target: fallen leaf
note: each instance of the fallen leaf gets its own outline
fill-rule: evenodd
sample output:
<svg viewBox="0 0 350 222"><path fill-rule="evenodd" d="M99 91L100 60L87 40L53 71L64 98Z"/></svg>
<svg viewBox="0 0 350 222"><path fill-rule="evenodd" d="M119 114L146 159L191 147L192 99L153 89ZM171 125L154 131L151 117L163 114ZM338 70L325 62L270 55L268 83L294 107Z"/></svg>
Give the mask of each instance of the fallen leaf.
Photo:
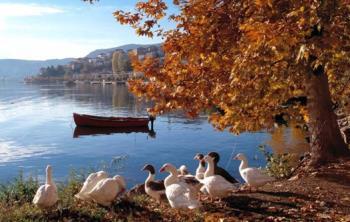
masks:
<svg viewBox="0 0 350 222"><path fill-rule="evenodd" d="M273 212L274 213L278 211L278 209L276 207L272 206L268 207L267 210L269 212Z"/></svg>
<svg viewBox="0 0 350 222"><path fill-rule="evenodd" d="M324 219L331 219L332 217L330 215L322 213L317 213L317 215L315 215L319 218Z"/></svg>

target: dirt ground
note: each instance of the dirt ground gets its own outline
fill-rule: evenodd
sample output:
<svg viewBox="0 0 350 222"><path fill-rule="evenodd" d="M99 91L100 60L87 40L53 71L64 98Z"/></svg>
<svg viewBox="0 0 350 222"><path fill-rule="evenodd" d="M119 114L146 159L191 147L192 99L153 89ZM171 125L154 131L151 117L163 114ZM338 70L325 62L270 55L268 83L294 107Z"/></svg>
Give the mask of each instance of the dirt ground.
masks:
<svg viewBox="0 0 350 222"><path fill-rule="evenodd" d="M261 188L256 192L249 193L245 191L238 192L220 202L213 202L205 201L201 209L192 211L188 210L177 211L169 207L167 203L164 203L160 206L150 199L145 200L146 204L144 210L148 212L141 217L135 217L135 220L144 221L244 221L344 221L350 221L350 160L342 163L334 164L318 169L318 170L300 174L288 180L283 180L268 184Z"/></svg>

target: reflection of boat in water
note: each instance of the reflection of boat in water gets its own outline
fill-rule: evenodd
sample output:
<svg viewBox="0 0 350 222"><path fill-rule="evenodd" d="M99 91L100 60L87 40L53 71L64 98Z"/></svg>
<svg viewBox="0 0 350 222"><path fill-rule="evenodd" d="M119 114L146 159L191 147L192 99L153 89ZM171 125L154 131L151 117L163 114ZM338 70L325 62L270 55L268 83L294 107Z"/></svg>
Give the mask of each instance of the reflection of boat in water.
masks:
<svg viewBox="0 0 350 222"><path fill-rule="evenodd" d="M75 122L77 126L101 127L115 127L119 128L124 127L148 127L149 118L145 118L123 117L106 117L96 116L81 114L73 113L73 117Z"/></svg>
<svg viewBox="0 0 350 222"><path fill-rule="evenodd" d="M70 87L72 87L76 85L75 81L69 80L70 81L66 81L64 82L65 86Z"/></svg>
<svg viewBox="0 0 350 222"><path fill-rule="evenodd" d="M130 127L114 128L106 127L102 128L98 127L85 127L77 126L74 131L73 138L77 138L81 136L86 136L93 135L91 136L98 135L107 135L119 133L148 133L151 137L155 137L155 133L154 131L149 129L148 126L136 127Z"/></svg>

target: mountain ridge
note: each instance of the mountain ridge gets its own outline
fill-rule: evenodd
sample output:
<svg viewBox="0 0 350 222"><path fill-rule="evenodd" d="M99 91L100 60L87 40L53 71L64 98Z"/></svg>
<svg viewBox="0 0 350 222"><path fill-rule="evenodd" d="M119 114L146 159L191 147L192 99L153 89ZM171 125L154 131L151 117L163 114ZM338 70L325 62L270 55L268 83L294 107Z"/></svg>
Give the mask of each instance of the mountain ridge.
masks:
<svg viewBox="0 0 350 222"><path fill-rule="evenodd" d="M65 58L64 59L60 59L38 60L33 60L11 59L0 59L0 76L6 77L9 78L22 78L29 75L34 75L38 73L40 69L40 68L53 65L54 66L67 64L75 59L73 58Z"/></svg>
<svg viewBox="0 0 350 222"><path fill-rule="evenodd" d="M161 43L156 43L154 44L128 44L116 47L109 48L103 49L97 49L91 52L88 55L84 56L90 58L94 58L98 55L102 53L106 53L114 51L118 49L122 49L122 50L126 51L137 48L142 47L156 46L160 46L163 44Z"/></svg>
<svg viewBox="0 0 350 222"><path fill-rule="evenodd" d="M0 77L13 78L24 78L25 76L36 75L42 67L54 66L61 65L66 65L77 58L64 58L62 59L35 60L13 59L0 59ZM84 57L91 58L96 58L99 54L111 52L120 49L126 51L137 48L141 47L154 46L161 46L162 43L158 43L154 44L128 44L110 48L101 49L97 49L89 53Z"/></svg>

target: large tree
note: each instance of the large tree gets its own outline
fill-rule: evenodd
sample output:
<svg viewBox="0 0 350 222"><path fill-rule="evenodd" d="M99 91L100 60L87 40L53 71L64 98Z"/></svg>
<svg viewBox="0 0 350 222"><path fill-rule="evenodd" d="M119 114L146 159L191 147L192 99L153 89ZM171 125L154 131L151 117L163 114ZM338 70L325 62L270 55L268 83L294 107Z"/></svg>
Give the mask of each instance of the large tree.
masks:
<svg viewBox="0 0 350 222"><path fill-rule="evenodd" d="M130 81L130 88L136 95L143 96L156 102L151 111L157 114L178 109L184 110L191 116L195 116L205 108L216 107L219 112L213 112L209 118L213 125L219 129L228 129L235 133L265 129L273 126L273 116L284 113L296 118L302 114L307 120L311 137L311 166L321 165L344 156L349 156L349 149L342 139L332 106L333 102L340 102L349 98L350 36L350 0L178 0L168 3L161 0L149 0L135 4L135 12L116 11L114 15L121 24L128 24L135 28L138 34L151 37L157 34L163 38L165 57L163 61L148 58L142 62L134 60L134 68L144 73L148 80L141 79ZM299 96L307 96L307 108L295 103L288 106L283 105L290 99ZM166 30L162 28L160 20L166 17L172 21L174 28ZM174 5L179 10L168 10L168 4ZM167 11L175 11L178 13L167 15Z"/></svg>

